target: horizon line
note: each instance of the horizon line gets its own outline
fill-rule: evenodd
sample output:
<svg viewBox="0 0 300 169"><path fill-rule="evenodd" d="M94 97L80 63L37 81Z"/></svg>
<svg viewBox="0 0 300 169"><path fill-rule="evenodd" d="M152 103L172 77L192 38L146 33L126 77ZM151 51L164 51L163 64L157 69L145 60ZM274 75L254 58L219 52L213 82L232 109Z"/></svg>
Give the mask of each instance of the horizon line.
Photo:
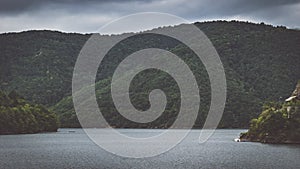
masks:
<svg viewBox="0 0 300 169"><path fill-rule="evenodd" d="M300 30L300 28L294 27L296 28L292 28L285 25L274 25L269 23L261 22L255 22L251 21L239 20L234 19L232 20L221 19L219 20L214 20L200 21L196 21L189 23L183 23L176 25L166 25L158 27L155 27L151 29L137 31L135 32L124 32L116 34L101 34L104 35L118 35L130 33L139 33L152 30L155 29L161 28L172 27L178 26L184 24L201 24L208 23L221 22L225 22L229 23L231 22L244 23L248 24L261 25L270 26L275 28L279 28L279 27L288 29L289 30ZM61 33L70 34L77 34L86 35L98 33L99 32L85 32L67 31L57 29L45 28L38 28L36 29L29 29L17 31L0 32L0 35L7 34L16 34L29 32L38 31L48 31Z"/></svg>

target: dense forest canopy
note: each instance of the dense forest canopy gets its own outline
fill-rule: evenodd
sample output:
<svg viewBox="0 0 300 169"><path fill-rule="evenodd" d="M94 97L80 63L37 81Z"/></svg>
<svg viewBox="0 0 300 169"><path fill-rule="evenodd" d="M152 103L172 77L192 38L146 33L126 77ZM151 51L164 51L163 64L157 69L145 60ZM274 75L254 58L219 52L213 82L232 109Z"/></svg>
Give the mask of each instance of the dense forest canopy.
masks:
<svg viewBox="0 0 300 169"><path fill-rule="evenodd" d="M247 128L250 120L258 115L264 101L283 101L288 95L299 77L300 67L300 31L288 29L284 27L275 27L268 25L233 21L229 22L223 21L195 23L210 39L219 54L224 66L227 80L227 99L225 111L219 127L224 128ZM0 89L6 91L15 90L29 100L46 106L57 112L62 126L67 127L80 127L73 106L71 94L71 85L73 69L78 55L82 47L91 35L72 34L50 31L26 31L28 32L0 34ZM202 126L210 103L210 86L207 73L202 63L183 45L165 38L152 36L146 38L136 37L118 45L120 50L113 50L109 53L104 61L103 66L99 68L96 85L96 91L100 108L111 125L118 127L139 127L148 128L157 127L164 128L169 126L176 117L180 95L177 86L172 77L161 71L144 71L137 75L132 83L130 97L134 106L142 110L149 108L148 93L155 88L161 88L168 97L167 107L162 117L152 123L142 124L136 124L128 121L117 113L109 94L111 77L116 66L127 55L142 48L157 47L168 50L182 58L193 71L200 87L201 107L195 127L198 128Z"/></svg>
<svg viewBox="0 0 300 169"><path fill-rule="evenodd" d="M57 131L58 127L58 122L57 115L51 112L41 105L33 104L30 103L25 100L14 91L10 92L8 95L0 91L0 134L22 134L27 133L48 132L52 132Z"/></svg>
<svg viewBox="0 0 300 169"><path fill-rule="evenodd" d="M262 113L256 118L251 120L251 123L249 131L241 134L241 139L243 140L264 142L267 143L300 143L300 80L297 86L291 97L286 99L285 103L280 103L272 102L264 105Z"/></svg>

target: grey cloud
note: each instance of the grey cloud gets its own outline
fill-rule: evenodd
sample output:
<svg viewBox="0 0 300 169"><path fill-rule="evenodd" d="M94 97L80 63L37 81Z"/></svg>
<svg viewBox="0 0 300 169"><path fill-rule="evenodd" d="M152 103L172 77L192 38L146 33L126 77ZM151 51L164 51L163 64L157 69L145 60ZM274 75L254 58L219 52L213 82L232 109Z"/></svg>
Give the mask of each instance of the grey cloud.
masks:
<svg viewBox="0 0 300 169"><path fill-rule="evenodd" d="M0 13L5 14L16 14L24 12L26 12L29 10L38 10L49 5L59 5L76 6L80 6L98 4L117 3L124 3L134 1L142 1L140 0L0 0ZM141 0L144 1L152 1L150 0Z"/></svg>
<svg viewBox="0 0 300 169"><path fill-rule="evenodd" d="M284 25L290 27L300 27L300 0L84 0L8 0L0 0L0 16L1 20L0 27L0 32L27 30L30 29L53 29L70 32L89 32L97 30L100 26L112 20L122 16L138 12L161 12L168 13L179 16L191 21L200 21L221 19L232 20L230 19L245 20L256 22L263 22L275 25Z"/></svg>
<svg viewBox="0 0 300 169"><path fill-rule="evenodd" d="M237 12L248 12L252 10L258 10L256 9L266 8L274 6L279 6L298 3L300 0L203 0L193 1L187 0L184 2L183 0L181 5L184 6L188 5L189 3L193 4L195 1L197 5L205 7L205 8L201 9L208 13L210 10L219 9L219 11L214 11L221 13L226 14ZM101 4L120 3L124 4L135 1L138 2L150 3L153 1L162 1L160 0L0 0L0 13L19 13L24 12L28 10L37 10L41 7L44 7L48 5L66 5L74 7L75 6L80 6L82 7L86 5L97 4ZM178 1L176 0L162 0L171 3L172 5L172 1ZM182 6L178 6L179 8ZM168 3L165 4L168 5ZM127 7L130 8L130 6Z"/></svg>
<svg viewBox="0 0 300 169"><path fill-rule="evenodd" d="M196 16L211 16L209 17L216 16L224 16L229 16L241 14L245 14L252 13L258 11L265 10L276 7L280 7L300 3L300 0L203 0L199 1L193 1L194 5L188 10L184 11L184 15L186 16L190 13L192 12Z"/></svg>

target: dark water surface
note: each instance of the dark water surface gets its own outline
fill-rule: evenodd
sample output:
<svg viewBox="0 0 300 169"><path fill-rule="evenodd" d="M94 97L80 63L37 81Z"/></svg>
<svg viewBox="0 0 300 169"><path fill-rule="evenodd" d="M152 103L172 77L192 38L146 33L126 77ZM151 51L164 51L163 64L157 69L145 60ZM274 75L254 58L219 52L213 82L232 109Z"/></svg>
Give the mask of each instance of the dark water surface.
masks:
<svg viewBox="0 0 300 169"><path fill-rule="evenodd" d="M154 157L142 159L135 159L119 157L115 155L111 154L100 148L89 139L81 129L61 129L56 133L48 133L25 135L0 135L0 169L13 168L28 169L33 168L50 169L57 168L59 169L64 168L69 169L73 168L84 169L93 168L97 169L108 168L143 168L147 169L154 168L160 168L164 169L171 168L182 168L186 169L191 168L231 169L235 168L252 169L262 169L295 169L300 168L300 145L270 145L258 143L237 143L232 140L238 137L239 133L245 130L217 130L211 138L205 143L198 144L199 130L193 130L187 138L181 143L171 150L161 155ZM121 129L121 131L137 137L150 133L161 132L161 130L127 129ZM116 139L112 144L119 144Z"/></svg>

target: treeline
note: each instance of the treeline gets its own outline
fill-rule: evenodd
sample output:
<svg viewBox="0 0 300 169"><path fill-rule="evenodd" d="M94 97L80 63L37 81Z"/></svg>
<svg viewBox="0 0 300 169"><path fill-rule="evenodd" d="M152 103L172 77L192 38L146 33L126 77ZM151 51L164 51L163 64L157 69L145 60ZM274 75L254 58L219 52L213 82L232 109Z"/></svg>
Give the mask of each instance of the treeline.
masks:
<svg viewBox="0 0 300 169"><path fill-rule="evenodd" d="M51 112L41 105L33 104L30 103L25 100L14 91L10 92L7 96L4 92L0 91L0 134L23 134L28 133L49 132L53 132L57 131L58 127L58 120L56 114Z"/></svg>

